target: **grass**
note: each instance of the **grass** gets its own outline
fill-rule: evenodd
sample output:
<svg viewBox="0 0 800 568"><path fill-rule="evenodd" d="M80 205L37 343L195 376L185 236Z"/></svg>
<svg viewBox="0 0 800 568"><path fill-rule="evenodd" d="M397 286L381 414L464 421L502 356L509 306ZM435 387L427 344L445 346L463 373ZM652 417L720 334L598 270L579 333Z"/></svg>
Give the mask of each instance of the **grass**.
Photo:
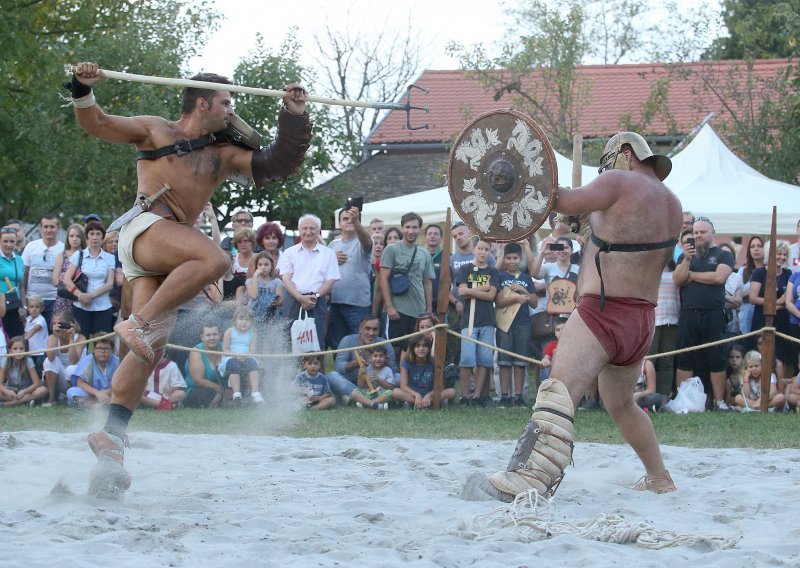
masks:
<svg viewBox="0 0 800 568"><path fill-rule="evenodd" d="M348 407L321 412L301 412L279 419L270 414L270 408L255 408L203 410L184 409L171 412L137 411L131 423L131 431L198 434L282 435L294 437L320 437L357 436L379 438L403 438L516 440L530 416L528 409L470 409L452 408L443 412L399 410L375 412ZM783 448L800 448L800 417L796 414L747 414L698 413L689 415L651 414L660 443L673 446L729 448L737 447L778 449ZM59 406L52 408L13 408L0 410L0 432L34 430L65 432L87 432L101 424L105 413L88 413ZM616 444L624 442L611 418L603 411L578 412L575 441Z"/></svg>

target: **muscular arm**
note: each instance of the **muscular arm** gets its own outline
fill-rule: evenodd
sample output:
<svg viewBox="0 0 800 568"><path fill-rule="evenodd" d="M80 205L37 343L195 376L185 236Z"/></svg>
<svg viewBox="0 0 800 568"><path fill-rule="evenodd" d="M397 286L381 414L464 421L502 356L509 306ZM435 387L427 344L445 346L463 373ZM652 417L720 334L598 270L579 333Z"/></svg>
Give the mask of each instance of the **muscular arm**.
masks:
<svg viewBox="0 0 800 568"><path fill-rule="evenodd" d="M624 182L620 172L612 170L602 174L584 186L570 190L559 187L557 198L554 205L553 210L568 215L579 215L607 209L619 199L621 186Z"/></svg>

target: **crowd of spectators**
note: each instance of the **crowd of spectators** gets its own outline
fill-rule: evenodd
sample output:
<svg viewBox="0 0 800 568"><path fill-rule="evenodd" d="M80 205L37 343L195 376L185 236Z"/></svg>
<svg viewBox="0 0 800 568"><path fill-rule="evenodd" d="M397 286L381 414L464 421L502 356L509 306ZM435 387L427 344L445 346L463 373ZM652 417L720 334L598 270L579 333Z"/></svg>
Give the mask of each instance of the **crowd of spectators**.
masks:
<svg viewBox="0 0 800 568"><path fill-rule="evenodd" d="M366 223L357 208L343 208L338 215L338 227L325 242L320 219L311 214L299 218L296 243L289 245L279 223L267 222L254 229L254 216L246 209L233 213L231 234L223 239L210 203L195 224L231 255L231 271L181 307L171 344L198 350L169 350L150 378L140 406L162 410L263 404L278 384L308 410L323 410L351 403L366 410L385 410L393 406L425 408L432 404L434 333L441 312L450 328L481 343L447 335L443 403L467 406L528 406L527 393L546 377L558 351L558 333L577 299L581 240L551 218L552 233L535 244L527 240L499 245L476 238L462 221L450 227L454 247L449 259L451 279L447 306L438 306L444 229L412 212L403 215L399 227L387 227L379 218ZM62 231L57 215L44 215L36 226L39 238L26 242L25 223L14 219L0 229L0 354L0 406L51 406L61 401L80 408L109 404L111 384L119 364L116 341L108 335L120 315L124 287L115 233L107 234L101 218L94 214ZM777 310L773 326L788 336L800 338L800 245L800 221L797 243L769 242L754 234L740 246L716 237L712 220L685 213L682 234L661 279L651 355L734 337L765 326L764 301L769 248L775 247ZM698 375L704 382L709 409L753 411L760 405L761 345L754 337L644 362L634 398L645 410L660 410L687 378ZM797 343L777 339L768 407L777 410L796 409L800 393ZM300 317L311 317L321 349L340 350L331 358L303 355L292 372L251 355L272 351L289 352L289 324ZM599 408L598 392L591 387L580 408ZM494 346L522 357L496 353ZM530 366L528 358L540 359L543 364ZM75 295L66 300L59 287Z"/></svg>

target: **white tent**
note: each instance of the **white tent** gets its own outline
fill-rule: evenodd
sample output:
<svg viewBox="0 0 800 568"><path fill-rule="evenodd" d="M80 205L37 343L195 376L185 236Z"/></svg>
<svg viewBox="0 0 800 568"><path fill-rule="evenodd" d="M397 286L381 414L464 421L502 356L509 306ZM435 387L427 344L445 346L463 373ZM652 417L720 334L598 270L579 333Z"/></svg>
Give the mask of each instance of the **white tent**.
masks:
<svg viewBox="0 0 800 568"><path fill-rule="evenodd" d="M778 234L794 235L800 214L800 188L765 177L736 157L724 144L709 125L705 125L696 136L673 160L673 170L665 182L681 199L684 210L689 210L696 216L708 216L714 223L717 233L733 235L768 234L771 226L772 205L778 206ZM421 216L425 224L445 222L446 208L452 207L447 186L407 195L365 204L363 217L370 219L375 217L383 219L387 225L399 226L400 217L406 212L413 211ZM559 182L563 186L571 186L572 161L556 152ZM598 176L596 168L582 166L582 183L587 183Z"/></svg>
<svg viewBox="0 0 800 568"><path fill-rule="evenodd" d="M749 166L735 155L720 139L709 125L705 125L691 142L673 158L673 170L664 182L681 198L684 210L690 211L696 216L707 216L714 223L717 234L740 235L762 234L767 236L771 229L772 206L777 206L777 234L794 235L800 214L800 187L770 179Z"/></svg>
<svg viewBox="0 0 800 568"><path fill-rule="evenodd" d="M399 226L401 217L405 212L413 211L422 217L424 224L445 222L447 208L452 206L447 186L364 204L363 218L382 218L387 226ZM558 172L558 183L562 186L572 186L572 160L554 151ZM586 183L598 176L597 168L582 166L582 182ZM454 211L454 220L458 217Z"/></svg>

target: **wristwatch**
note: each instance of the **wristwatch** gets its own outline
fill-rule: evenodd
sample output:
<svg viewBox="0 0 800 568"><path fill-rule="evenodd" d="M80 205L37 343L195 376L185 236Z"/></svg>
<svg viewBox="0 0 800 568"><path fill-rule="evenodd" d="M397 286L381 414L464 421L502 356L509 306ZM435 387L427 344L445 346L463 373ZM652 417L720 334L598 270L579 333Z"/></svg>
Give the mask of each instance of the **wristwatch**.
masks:
<svg viewBox="0 0 800 568"><path fill-rule="evenodd" d="M316 292L315 291L314 295L317 300L320 298L320 294Z"/></svg>

